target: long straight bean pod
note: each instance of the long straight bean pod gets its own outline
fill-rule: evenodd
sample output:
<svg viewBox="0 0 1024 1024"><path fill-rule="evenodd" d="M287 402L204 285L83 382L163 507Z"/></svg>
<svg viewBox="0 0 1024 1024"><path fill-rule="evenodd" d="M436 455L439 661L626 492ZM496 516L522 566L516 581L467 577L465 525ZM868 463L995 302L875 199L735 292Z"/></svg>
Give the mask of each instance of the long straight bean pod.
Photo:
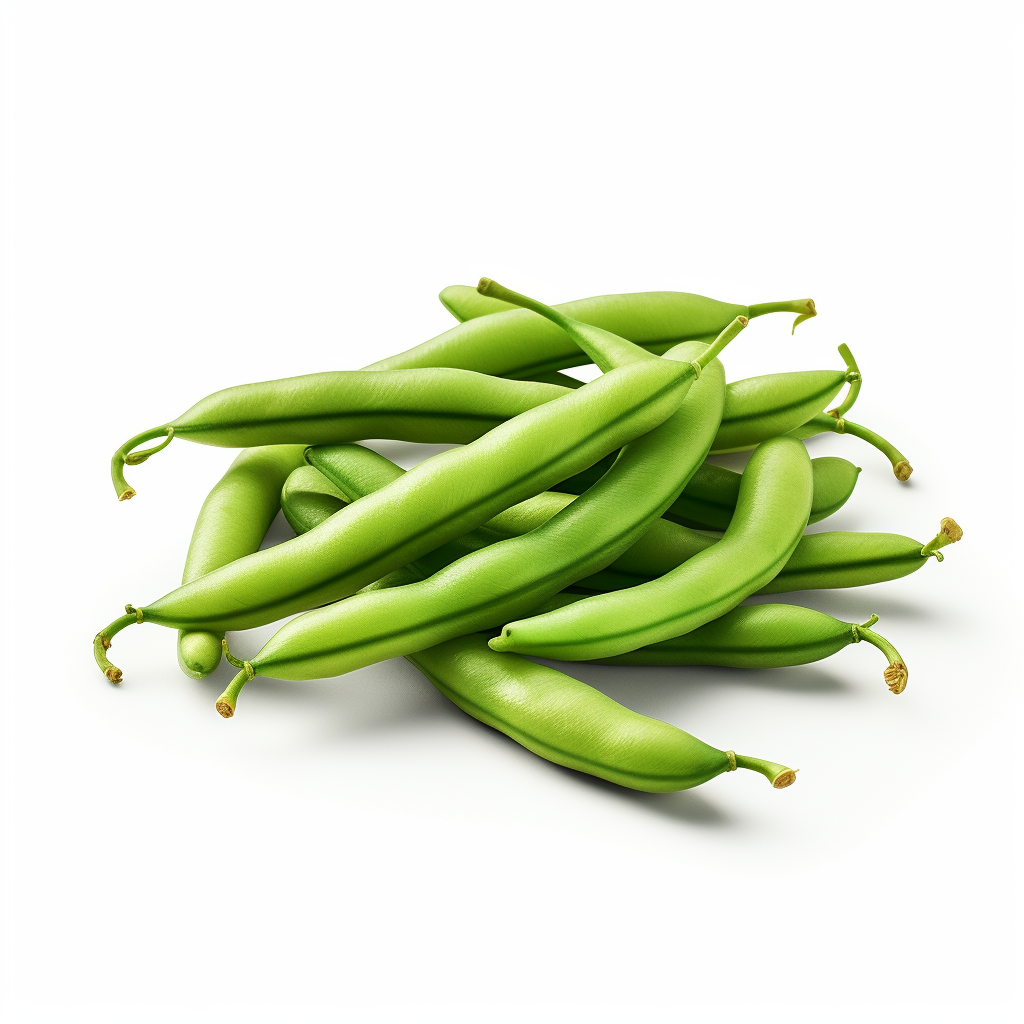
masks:
<svg viewBox="0 0 1024 1024"><path fill-rule="evenodd" d="M688 362L648 357L611 370L585 386L501 424L474 442L433 457L302 536L232 562L143 607L126 606L126 614L95 636L95 659L109 679L121 676L105 655L114 634L132 623L147 621L179 629L227 630L252 627L344 597L441 545L471 531L501 511L547 488L661 424L679 408L703 356ZM578 338L598 362L624 348L645 354L623 341L590 329Z"/></svg>
<svg viewBox="0 0 1024 1024"><path fill-rule="evenodd" d="M409 350L370 365L373 370L437 366L459 367L504 377L530 379L534 375L580 365L593 360L554 323L526 308L513 308L506 311L467 320L435 338ZM814 301L807 299L743 306L682 292L649 292L598 296L559 305L553 308L573 319L620 336L658 355L689 339L710 342L740 315L749 319L771 312L796 312L798 322L815 315Z"/></svg>
<svg viewBox="0 0 1024 1024"><path fill-rule="evenodd" d="M498 425L530 409L563 396L567 391L555 385L531 381L508 381L462 369L430 368L387 371L336 371L237 386L208 395L172 421L138 435L120 447L111 460L112 479L119 498L124 501L136 493L124 480L124 466L141 464L175 438L221 447L246 447L279 444L326 444L373 438L387 438L426 443L469 443ZM156 448L133 452L137 445L158 438L165 438Z"/></svg>
<svg viewBox="0 0 1024 1024"><path fill-rule="evenodd" d="M200 511L190 544L182 579L186 583L258 550L270 526L281 507L282 488L292 471L303 465L303 446L281 445L249 449L241 453L209 494ZM210 674L220 664L223 633L203 630L181 630L178 637L177 652L179 665L185 674L198 679Z"/></svg>
<svg viewBox="0 0 1024 1024"><path fill-rule="evenodd" d="M745 469L735 514L723 539L660 578L620 592L594 595L568 607L504 625L501 634L490 641L491 649L574 660L610 657L680 635L726 613L773 579L788 561L802 535L810 509L811 489L810 461L802 443L793 438L779 437L763 442L753 453Z"/></svg>
<svg viewBox="0 0 1024 1024"><path fill-rule="evenodd" d="M595 660L607 664L638 666L716 666L756 669L768 669L808 664L828 658L850 645L865 641L879 649L889 661L882 675L891 692L898 695L905 689L908 678L907 666L892 644L871 629L878 619L874 614L863 624L845 622L824 613L796 605L782 604L760 604L739 607L688 633L613 657ZM581 600L579 594L559 594L545 608L564 607Z"/></svg>

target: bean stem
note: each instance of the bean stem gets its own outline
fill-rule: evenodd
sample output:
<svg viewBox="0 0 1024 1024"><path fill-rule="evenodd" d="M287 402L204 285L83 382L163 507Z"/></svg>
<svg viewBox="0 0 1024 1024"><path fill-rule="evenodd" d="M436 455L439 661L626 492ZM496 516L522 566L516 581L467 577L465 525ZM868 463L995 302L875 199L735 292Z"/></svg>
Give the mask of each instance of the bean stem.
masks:
<svg viewBox="0 0 1024 1024"><path fill-rule="evenodd" d="M883 674L890 691L895 694L902 693L906 687L909 675L907 668L900 654L888 640L873 631L869 627L878 621L878 616L873 614L867 622L858 626L853 626L853 643L865 640L880 650L889 659L889 664Z"/></svg>
<svg viewBox="0 0 1024 1024"><path fill-rule="evenodd" d="M837 349L848 367L847 381L850 385L846 397L840 405L834 409L828 411L828 414L838 419L844 417L846 412L854 405L862 387L862 376L854 356L846 344L840 344Z"/></svg>
<svg viewBox="0 0 1024 1024"><path fill-rule="evenodd" d="M788 787L796 781L796 774L800 769L791 769L775 763L742 755L734 754L737 768L743 768L761 773L771 782L773 788L780 789Z"/></svg>
<svg viewBox="0 0 1024 1024"><path fill-rule="evenodd" d="M939 553L939 549L950 544L958 542L963 536L962 530L953 519L946 517L941 520L939 533L930 541L922 547L921 555L926 558L933 555L941 562L944 556Z"/></svg>
<svg viewBox="0 0 1024 1024"><path fill-rule="evenodd" d="M135 497L136 491L128 485L123 474L124 465L139 465L152 455L166 447L173 438L173 427L163 425L140 433L121 446L114 454L111 460L111 477L120 502ZM166 440L150 449L135 453L131 450L140 444L166 434Z"/></svg>
<svg viewBox="0 0 1024 1024"><path fill-rule="evenodd" d="M774 312L794 312L799 314L793 322L791 333L795 333L796 327L801 323L817 315L814 301L810 299L801 299L779 302L755 304L748 307L748 316L752 318Z"/></svg>
<svg viewBox="0 0 1024 1024"><path fill-rule="evenodd" d="M809 437L813 434L828 431L855 436L872 445L888 458L892 464L894 475L901 481L906 481L913 472L912 466L903 454L884 438L864 426L842 418L836 418L826 413L819 413L794 432L795 436Z"/></svg>
<svg viewBox="0 0 1024 1024"><path fill-rule="evenodd" d="M126 609L126 614L118 618L95 636L94 641L94 657L97 664L108 680L113 683L119 683L122 679L122 671L111 663L106 656L106 652L111 645L112 638L123 629L128 626L142 621L140 613L129 605Z"/></svg>

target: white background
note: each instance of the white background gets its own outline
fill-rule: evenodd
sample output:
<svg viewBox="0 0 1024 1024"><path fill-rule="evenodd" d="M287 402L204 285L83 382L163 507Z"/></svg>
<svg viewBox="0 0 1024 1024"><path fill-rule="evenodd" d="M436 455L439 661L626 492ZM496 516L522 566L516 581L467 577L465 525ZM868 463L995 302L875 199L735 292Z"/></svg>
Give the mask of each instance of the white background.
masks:
<svg viewBox="0 0 1024 1024"><path fill-rule="evenodd" d="M52 3L6 3L3 30L4 628L4 1011L9 1024L216 1022L709 1022L1010 1022L1018 809L1019 410L1019 118L1010 4ZM550 765L462 714L403 660L317 683L254 682L228 722L212 706L230 671L197 684L177 671L172 630L129 628L115 643L126 682L110 687L92 664L90 638L129 601L142 605L176 585L197 508L233 453L180 442L129 475L139 497L118 505L108 479L108 455L131 434L174 417L204 394L235 383L361 365L434 336L453 323L434 295L484 274L550 302L616 290L683 289L742 303L813 296L822 314L789 338L789 316L758 319L725 356L731 379L774 370L840 366L835 345L850 343L867 379L855 418L892 437L917 470L902 487L879 455L850 437L815 439L811 453L844 455L864 467L854 499L827 526L931 536L945 514L961 522L966 539L913 577L877 588L786 596L858 622L872 612L911 666L910 687L897 699L884 688L881 655L864 643L818 665L779 671L573 669L614 697L717 745L801 767L798 785L778 793L752 772L726 775L695 791L659 796L632 793ZM241 654L255 653L270 628L234 637Z"/></svg>

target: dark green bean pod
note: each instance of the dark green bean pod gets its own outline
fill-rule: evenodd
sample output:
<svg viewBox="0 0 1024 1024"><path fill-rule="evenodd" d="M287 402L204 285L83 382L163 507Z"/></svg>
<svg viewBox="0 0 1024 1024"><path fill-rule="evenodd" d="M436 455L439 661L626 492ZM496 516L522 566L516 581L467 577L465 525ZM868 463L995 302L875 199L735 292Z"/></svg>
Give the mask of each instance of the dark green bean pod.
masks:
<svg viewBox="0 0 1024 1024"><path fill-rule="evenodd" d="M558 326L529 309L513 308L505 312L475 317L410 350L373 364L367 369L382 370L415 367L446 366L476 370L497 376L525 379L593 361ZM631 341L657 355L684 341L697 340L709 343L739 316L751 318L772 312L797 312L795 324L815 315L814 301L807 299L747 306L731 304L683 292L650 292L590 297L553 307L568 316Z"/></svg>
<svg viewBox="0 0 1024 1024"><path fill-rule="evenodd" d="M567 607L505 625L500 635L489 642L495 650L576 660L610 657L680 635L724 614L771 581L783 568L797 546L807 522L812 492L810 461L803 445L794 438L779 437L764 442L755 450L744 471L736 512L723 539L662 577L623 591L595 595Z"/></svg>
<svg viewBox="0 0 1024 1024"><path fill-rule="evenodd" d="M111 464L112 479L120 501L135 495L124 479L123 466L141 464L176 437L208 445L227 447L247 447L285 443L312 444L338 443L369 438L387 438L426 443L465 443L475 440L499 424L567 393L563 388L532 381L508 381L462 369L434 368L415 370L326 372L232 387L207 396L176 419L133 437L114 454ZM133 447L158 437L166 437L160 446L135 453Z"/></svg>
<svg viewBox="0 0 1024 1024"><path fill-rule="evenodd" d="M217 703L219 712L230 717L240 690L254 673L289 679L307 679L340 674L386 658L410 654L443 641L496 624L517 609L530 610L578 579L610 563L658 518L703 459L716 431L724 398L724 371L713 355L744 325L741 318L710 348L695 342L678 348L662 361L628 345L624 357L635 351L641 366L682 359L704 365L680 410L658 427L624 448L611 471L591 489L537 529L467 554L420 584L362 593L347 601L309 612L284 625L235 679ZM550 309L534 304L583 337L596 329L567 320Z"/></svg>
<svg viewBox="0 0 1024 1024"><path fill-rule="evenodd" d="M875 614L861 625L842 621L819 611L789 604L761 604L740 607L688 633L611 658L597 659L600 663L636 666L683 666L696 665L764 669L803 665L828 658L851 644L866 641L882 651L889 663L882 676L893 694L903 693L909 674L902 657L886 639L869 628L879 620ZM581 599L578 594L560 594L547 607L567 606Z"/></svg>
<svg viewBox="0 0 1024 1024"><path fill-rule="evenodd" d="M132 608L94 638L94 656L109 680L120 679L120 672L105 656L113 635L132 623L147 621L179 629L227 630L253 627L344 597L428 552L476 528L501 511L547 488L658 426L678 409L702 361L717 354L713 347L690 363L648 357L611 370L587 385L500 424L470 445L442 452L300 537L235 561L181 587L146 607ZM622 340L588 327L578 343L591 347L594 361L642 351Z"/></svg>
<svg viewBox="0 0 1024 1024"><path fill-rule="evenodd" d="M258 550L281 505L282 486L291 472L303 464L303 446L280 445L249 449L241 453L209 494L201 508L191 540L181 582L186 583ZM214 671L221 661L223 632L181 630L178 637L177 648L178 662L183 672L193 678L202 678Z"/></svg>
<svg viewBox="0 0 1024 1024"><path fill-rule="evenodd" d="M778 790L795 782L795 772L781 765L716 749L676 727L629 710L594 688L566 674L515 655L494 653L480 634L461 636L408 657L446 697L467 713L547 760L633 789L648 792L668 792L692 788L735 768L747 768L764 774Z"/></svg>
<svg viewBox="0 0 1024 1024"><path fill-rule="evenodd" d="M665 514L667 519L700 529L726 529L732 518L739 492L741 477L740 473L706 462L696 472L682 493ZM860 469L844 459L827 457L811 460L813 489L809 523L815 523L829 517L841 508L853 493ZM557 490L577 494L581 493L601 476L610 464L603 460L594 467L556 485Z"/></svg>
<svg viewBox="0 0 1024 1024"><path fill-rule="evenodd" d="M348 505L350 500L322 474L311 466L305 463L293 470L284 483L280 496L281 508L287 521L296 534L305 533Z"/></svg>
<svg viewBox="0 0 1024 1024"><path fill-rule="evenodd" d="M844 433L860 438L877 449L890 460L896 479L906 482L913 472L912 466L903 454L884 438L865 427L830 413L820 413L799 427L789 431L789 435L803 439L825 432Z"/></svg>

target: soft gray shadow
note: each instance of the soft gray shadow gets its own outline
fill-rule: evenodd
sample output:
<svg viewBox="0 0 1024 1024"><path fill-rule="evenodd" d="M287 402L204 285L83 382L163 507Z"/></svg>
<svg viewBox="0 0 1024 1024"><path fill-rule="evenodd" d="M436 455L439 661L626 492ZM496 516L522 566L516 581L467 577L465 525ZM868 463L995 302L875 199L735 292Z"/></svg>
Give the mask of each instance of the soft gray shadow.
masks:
<svg viewBox="0 0 1024 1024"><path fill-rule="evenodd" d="M893 596L887 592L884 596L877 588L885 584L877 584L871 586L838 590L808 590L769 595L758 595L748 599L743 604L758 604L775 603L799 605L829 614L844 621L859 623L867 620L871 614L877 614L883 622L878 627L884 634L884 620L888 615L895 619L920 621L933 620L934 616L928 609Z"/></svg>

